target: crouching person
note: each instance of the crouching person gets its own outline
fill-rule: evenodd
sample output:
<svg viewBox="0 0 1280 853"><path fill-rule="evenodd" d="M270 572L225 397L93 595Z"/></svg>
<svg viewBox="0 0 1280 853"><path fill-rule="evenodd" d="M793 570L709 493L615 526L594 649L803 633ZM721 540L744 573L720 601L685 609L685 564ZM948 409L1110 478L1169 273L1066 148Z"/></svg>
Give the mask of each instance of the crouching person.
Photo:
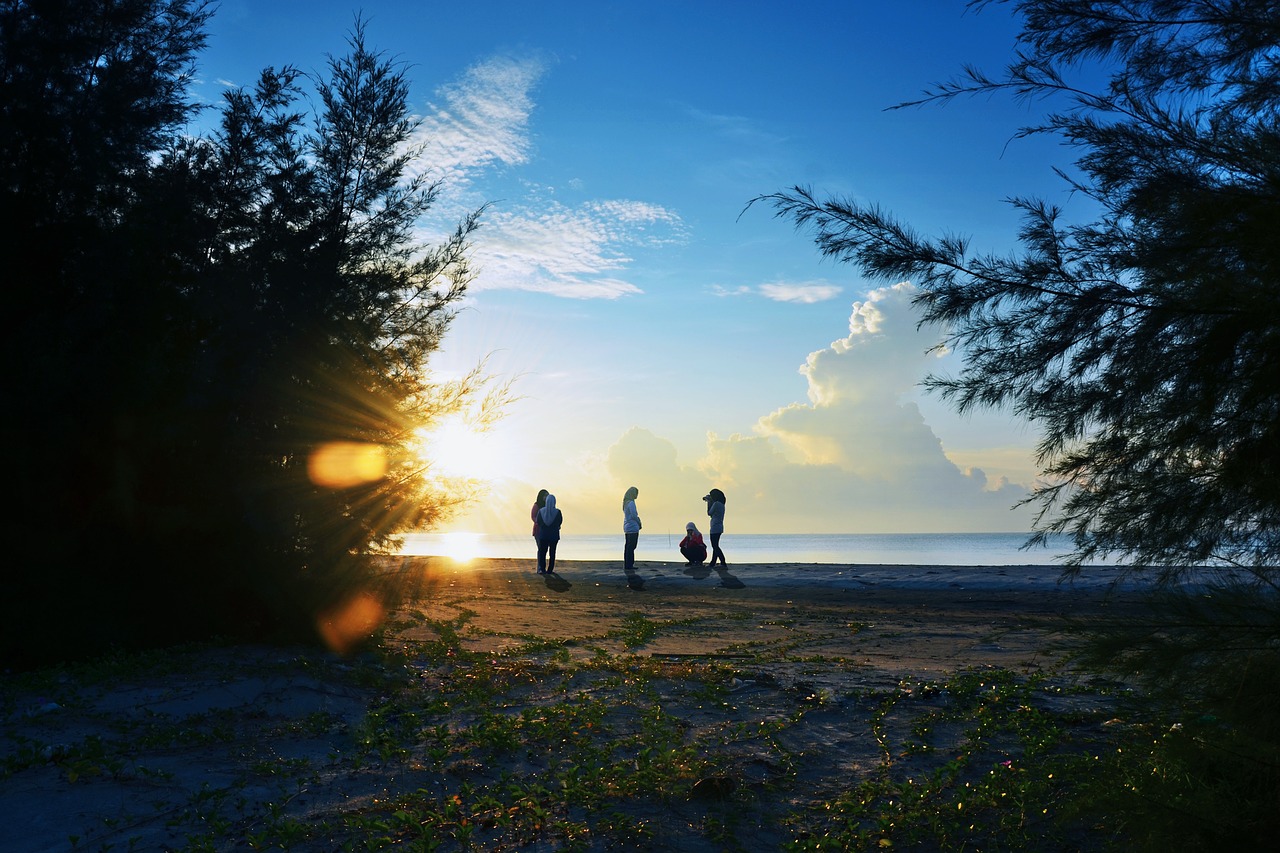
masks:
<svg viewBox="0 0 1280 853"><path fill-rule="evenodd" d="M707 557L707 549L702 536L692 521L686 525L686 535L679 544L680 551L687 561L686 565L694 565L704 563Z"/></svg>

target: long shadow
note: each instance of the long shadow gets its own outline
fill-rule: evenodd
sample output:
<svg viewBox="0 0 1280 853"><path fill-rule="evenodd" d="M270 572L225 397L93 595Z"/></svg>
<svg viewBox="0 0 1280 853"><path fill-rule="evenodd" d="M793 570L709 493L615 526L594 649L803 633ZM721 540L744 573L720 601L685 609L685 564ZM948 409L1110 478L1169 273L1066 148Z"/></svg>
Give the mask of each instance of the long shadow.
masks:
<svg viewBox="0 0 1280 853"><path fill-rule="evenodd" d="M715 570L721 579L721 586L728 588L738 589L745 588L745 583L728 571L726 567L717 566Z"/></svg>
<svg viewBox="0 0 1280 853"><path fill-rule="evenodd" d="M643 578L633 569L627 570L624 569L627 577L627 583L628 587L634 590L643 590L645 585Z"/></svg>
<svg viewBox="0 0 1280 853"><path fill-rule="evenodd" d="M557 574L554 573L544 574L544 582L547 588L555 592L567 592L573 585Z"/></svg>

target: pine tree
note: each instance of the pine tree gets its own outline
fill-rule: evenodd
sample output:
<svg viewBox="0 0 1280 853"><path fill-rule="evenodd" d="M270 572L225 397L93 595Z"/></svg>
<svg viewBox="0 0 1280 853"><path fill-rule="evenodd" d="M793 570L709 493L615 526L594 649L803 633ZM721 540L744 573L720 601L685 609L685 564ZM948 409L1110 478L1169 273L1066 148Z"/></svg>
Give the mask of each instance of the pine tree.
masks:
<svg viewBox="0 0 1280 853"><path fill-rule="evenodd" d="M18 557L3 611L9 664L218 635L315 637L317 614L372 584L372 555L391 546L397 533L437 519L455 500L425 478L415 433L490 381L477 371L458 384L433 384L427 367L471 278L466 252L480 212L468 216L437 246L416 243L414 228L438 196L438 186L417 177L405 70L368 47L357 19L346 56L330 59L327 76L315 79L290 68L264 71L256 87L228 92L213 131L192 135L187 87L212 6L187 0L46 0L0 3L0 185L11 310L4 345L18 414L3 425L19 506L6 516L4 530ZM492 409L506 398L501 388L485 399ZM347 463L327 473L317 459Z"/></svg>
<svg viewBox="0 0 1280 853"><path fill-rule="evenodd" d="M1137 2L1013 2L1024 21L1019 55L1000 78L970 68L963 78L931 89L909 107L969 95L1007 94L1060 107L1018 135L1056 134L1078 153L1068 185L1095 202L1102 214L1093 223L1065 224L1061 209L1034 198L1013 199L1023 218L1019 252L1006 257L974 253L962 237L924 238L874 205L820 197L804 187L764 197L780 215L813 232L821 253L852 263L874 278L913 280L923 322L938 325L966 360L961 374L927 383L964 412L976 406L1002 407L1033 422L1042 433L1037 455L1046 480L1030 498L1039 505L1038 536L1067 531L1075 543L1071 567L1105 555L1176 578L1186 566L1221 560L1272 578L1280 553L1280 246L1280 3L1254 0L1141 0ZM1071 76L1089 63L1111 75L1102 92L1077 87Z"/></svg>

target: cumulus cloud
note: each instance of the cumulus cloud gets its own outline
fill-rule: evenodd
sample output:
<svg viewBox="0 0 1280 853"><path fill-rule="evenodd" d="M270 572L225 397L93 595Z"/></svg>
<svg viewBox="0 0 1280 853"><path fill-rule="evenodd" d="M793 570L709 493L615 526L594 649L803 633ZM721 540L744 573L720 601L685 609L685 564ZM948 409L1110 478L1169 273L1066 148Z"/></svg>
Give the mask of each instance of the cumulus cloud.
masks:
<svg viewBox="0 0 1280 853"><path fill-rule="evenodd" d="M657 524L683 526L681 518L661 516L664 504L687 507L711 485L723 489L729 497L728 530L742 532L802 531L821 532L1002 531L1028 529L1027 510L1010 511L1026 495L1026 487L999 479L993 482L978 468L963 470L946 456L942 444L909 397L930 365L929 349L936 341L917 328L909 303L913 288L905 284L875 291L852 306L848 335L811 354L800 369L808 384L808 402L783 407L759 419L753 435L708 436L705 455L692 466L681 466L670 443L645 431L631 430L609 451L609 472L618 488L632 483L655 492Z"/></svg>
<svg viewBox="0 0 1280 853"><path fill-rule="evenodd" d="M569 298L616 298L643 292L638 286L626 280L625 273L633 259L630 253L638 248L653 248L684 240L684 224L678 215L660 206L640 201L609 200L590 202L572 207L551 200L515 211L494 211L486 221L486 226L476 238L474 257L481 274L471 289L475 291L501 289L531 290Z"/></svg>

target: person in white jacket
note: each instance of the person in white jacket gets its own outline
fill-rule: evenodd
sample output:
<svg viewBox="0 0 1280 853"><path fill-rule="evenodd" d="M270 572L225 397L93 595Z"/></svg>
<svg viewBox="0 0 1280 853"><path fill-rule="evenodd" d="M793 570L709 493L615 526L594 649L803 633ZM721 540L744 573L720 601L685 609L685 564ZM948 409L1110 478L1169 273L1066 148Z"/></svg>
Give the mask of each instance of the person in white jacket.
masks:
<svg viewBox="0 0 1280 853"><path fill-rule="evenodd" d="M634 566L634 557L642 524L636 506L635 500L638 496L638 487L632 486L625 493L622 504L623 514L624 549L624 570L628 573L632 573Z"/></svg>

